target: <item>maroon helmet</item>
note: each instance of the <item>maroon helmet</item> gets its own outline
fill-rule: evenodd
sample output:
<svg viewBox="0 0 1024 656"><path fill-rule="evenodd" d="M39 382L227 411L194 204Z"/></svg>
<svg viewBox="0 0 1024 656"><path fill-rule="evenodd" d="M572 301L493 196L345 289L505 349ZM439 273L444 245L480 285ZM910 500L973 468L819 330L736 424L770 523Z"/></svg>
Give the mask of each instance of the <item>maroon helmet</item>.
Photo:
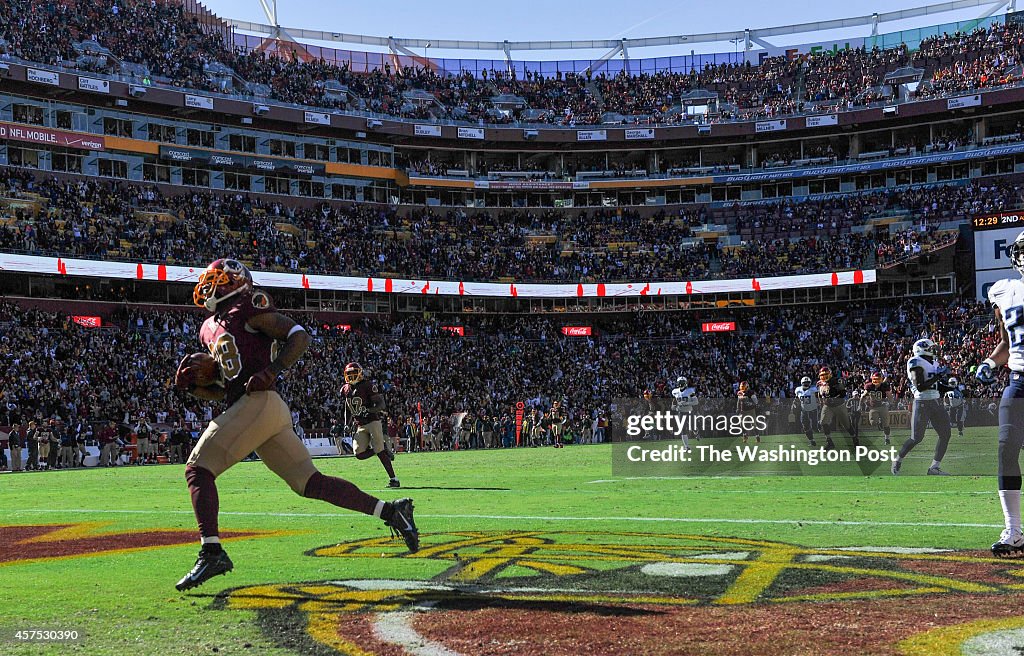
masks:
<svg viewBox="0 0 1024 656"><path fill-rule="evenodd" d="M204 272L200 275L199 280L194 289L193 298L195 304L212 312L216 311L218 304L223 301L240 293L251 292L253 285L253 278L246 266L236 259L227 258L217 260L210 264Z"/></svg>

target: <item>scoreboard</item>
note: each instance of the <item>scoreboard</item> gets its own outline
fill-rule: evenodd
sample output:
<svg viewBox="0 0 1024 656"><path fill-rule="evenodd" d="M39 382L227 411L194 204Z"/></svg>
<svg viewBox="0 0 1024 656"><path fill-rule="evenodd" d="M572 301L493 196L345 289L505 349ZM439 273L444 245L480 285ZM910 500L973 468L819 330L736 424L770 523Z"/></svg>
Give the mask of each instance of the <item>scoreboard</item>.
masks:
<svg viewBox="0 0 1024 656"><path fill-rule="evenodd" d="M1002 279L1019 277L1020 275L1012 266L1009 259L1009 247L1024 229L1024 211L995 213L976 216L971 219L971 225L974 232L974 248L976 295L978 300L986 301L989 287L995 282Z"/></svg>
<svg viewBox="0 0 1024 656"><path fill-rule="evenodd" d="M972 228L977 231L984 230L993 230L1015 228L1018 230L1024 229L1024 212L1014 212L1010 213L999 213L975 216L971 221Z"/></svg>

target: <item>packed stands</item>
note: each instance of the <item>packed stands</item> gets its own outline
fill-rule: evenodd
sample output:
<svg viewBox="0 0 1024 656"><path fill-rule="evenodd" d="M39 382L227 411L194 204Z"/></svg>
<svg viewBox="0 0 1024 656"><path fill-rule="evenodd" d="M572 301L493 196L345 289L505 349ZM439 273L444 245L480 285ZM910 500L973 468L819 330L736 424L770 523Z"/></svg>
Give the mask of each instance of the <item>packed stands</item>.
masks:
<svg viewBox="0 0 1024 656"><path fill-rule="evenodd" d="M907 384L902 369L911 343L923 335L939 342L943 359L966 385L979 410L987 404L991 390L979 386L969 374L998 337L986 306L971 301L907 301L902 302L741 311L734 317L740 330L730 334L698 333L694 314L654 313L602 320L594 337L562 337L557 321L546 318L464 318L465 337L445 332L439 319L406 318L393 323L366 319L346 333L323 327L315 315L295 314L316 337L309 354L287 374L281 388L305 433L325 430L344 416L337 390L338 372L346 361L360 361L386 392L390 417L403 424L421 409L427 423L442 422L456 413L507 420L516 401L546 410L553 400L564 400L577 436L617 397L638 397L645 388L664 398L678 375L687 375L701 397L732 397L736 384L743 379L763 398L789 398L802 375L813 375L816 367L827 363L851 385L858 385L873 371L882 371L892 380L900 405L907 400ZM0 425L60 418L66 423L111 421L129 424L141 415L166 426L183 420L194 426L216 413L217 407L174 390L171 380L182 355L198 350L197 330L205 314L193 309L158 310L127 306L115 313L108 328L86 328L72 322L67 315L28 309L7 300L0 302L0 366L6 372L0 387Z"/></svg>
<svg viewBox="0 0 1024 656"><path fill-rule="evenodd" d="M200 90L271 97L281 101L319 107L335 107L417 119L444 118L497 124L515 122L585 125L610 121L629 124L672 123L692 120L682 108L681 96L697 90L716 96L716 110L707 121L771 117L809 110L841 110L897 97L887 77L900 71L921 70L914 97L932 97L1019 82L1024 34L1020 25L995 23L968 33L945 34L924 40L913 53L902 47L888 49L823 51L802 58L785 55L764 58L759 65L722 64L691 71L630 75L528 73L520 78L503 71L483 71L480 76L441 73L421 67L385 68L356 74L346 66L304 57L284 58L261 51L234 50L228 28L207 13L194 13L178 2L100 0L84 4L64 1L39 5L29 0L12 0L0 8L0 55L83 70L130 75L140 83L163 83Z"/></svg>
<svg viewBox="0 0 1024 656"><path fill-rule="evenodd" d="M229 253L262 270L483 281L677 280L861 268L916 252L911 242L946 243L953 237L939 226L977 214L1022 206L1021 186L1007 182L988 182L807 201L685 209L646 216L631 210L425 210L366 205L323 204L307 209L239 194L188 193L166 196L154 187L94 180L73 182L36 178L26 171L0 169L0 198L25 196L35 199L36 210L19 206L0 229L0 249L38 254L200 265ZM725 224L741 241L729 246L694 238L702 223ZM877 216L900 219L907 227L897 233L863 229Z"/></svg>

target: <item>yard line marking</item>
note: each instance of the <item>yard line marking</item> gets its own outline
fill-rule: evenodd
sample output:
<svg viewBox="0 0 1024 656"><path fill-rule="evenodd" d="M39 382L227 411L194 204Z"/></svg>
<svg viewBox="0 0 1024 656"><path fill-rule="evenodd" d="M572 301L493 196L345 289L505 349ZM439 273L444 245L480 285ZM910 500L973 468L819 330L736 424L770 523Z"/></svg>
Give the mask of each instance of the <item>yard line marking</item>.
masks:
<svg viewBox="0 0 1024 656"><path fill-rule="evenodd" d="M693 523L698 524L713 523L736 524L776 524L780 525L795 524L841 526L885 526L963 528L1001 528L1003 524L932 522L901 522L861 520L762 519L742 518L714 518L586 516L502 515L466 514L418 514L419 518L442 519L470 519L544 521L606 521L629 522ZM19 509L8 511L8 514L54 513L169 515L194 515L192 510L141 510L119 509L112 510L90 509L52 509ZM219 514L223 516L334 518L341 516L352 516L347 512L325 513L265 512L223 511Z"/></svg>
<svg viewBox="0 0 1024 656"><path fill-rule="evenodd" d="M798 494L802 493L817 494L844 494L877 495L883 494L900 495L992 495L992 491L944 491L894 490L873 490L869 489L853 490L821 489L719 489L702 491L702 494ZM584 482L588 484L620 483L633 480L642 480L649 477L632 477L628 479L598 479ZM682 480L682 477L651 477L660 480ZM695 480L702 477L686 477L685 478Z"/></svg>

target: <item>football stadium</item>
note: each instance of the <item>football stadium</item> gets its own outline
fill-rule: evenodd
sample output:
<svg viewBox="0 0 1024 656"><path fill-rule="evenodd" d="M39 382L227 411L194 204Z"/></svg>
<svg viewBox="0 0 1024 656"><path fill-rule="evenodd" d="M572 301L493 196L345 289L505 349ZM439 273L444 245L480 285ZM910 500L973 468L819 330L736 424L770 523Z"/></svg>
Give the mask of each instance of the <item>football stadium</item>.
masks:
<svg viewBox="0 0 1024 656"><path fill-rule="evenodd" d="M265 20L234 14L225 0L0 0L0 655L668 656L1007 656L1024 653L1024 550L1020 457L1024 436L1024 25L1013 0L964 0L859 13L862 2L825 6L827 21L787 20L737 27L759 3L692 11L713 16L713 29L675 34L678 15L661 12L610 39L561 23L486 41L442 2L428 3L435 20L361 23L310 15L300 23L279 20L276 3L251 3ZM380 36L410 23L409 36Z"/></svg>

